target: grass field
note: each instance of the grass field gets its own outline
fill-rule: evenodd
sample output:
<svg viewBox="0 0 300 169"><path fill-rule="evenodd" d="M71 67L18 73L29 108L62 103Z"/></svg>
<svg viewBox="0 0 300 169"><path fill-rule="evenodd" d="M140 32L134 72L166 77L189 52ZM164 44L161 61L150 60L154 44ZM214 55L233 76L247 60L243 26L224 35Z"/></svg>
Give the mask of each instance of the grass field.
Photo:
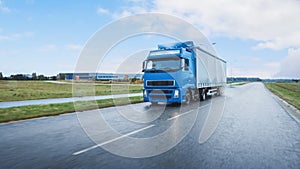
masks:
<svg viewBox="0 0 300 169"><path fill-rule="evenodd" d="M300 110L300 83L265 83L265 86L272 92L290 104L294 106L299 110Z"/></svg>
<svg viewBox="0 0 300 169"><path fill-rule="evenodd" d="M90 110L95 109L116 106L130 104L142 102L143 100L144 99L140 96L136 96L138 97L122 98L112 99L98 100L97 103L96 103L92 101L84 101L76 102L76 110L73 102L55 104L41 105L35 105L25 106L6 108L0 108L0 122L16 121L17 120L27 119L46 116L50 116L73 112L78 111Z"/></svg>
<svg viewBox="0 0 300 169"><path fill-rule="evenodd" d="M54 98L65 98L72 97L72 84L57 84L48 82L40 81L0 81L0 102L10 101L29 100L39 99ZM102 95L117 94L132 93L136 93L141 92L143 86L129 86L129 87L122 85L113 85L115 86L107 85L95 85L95 93L91 93L87 95Z"/></svg>

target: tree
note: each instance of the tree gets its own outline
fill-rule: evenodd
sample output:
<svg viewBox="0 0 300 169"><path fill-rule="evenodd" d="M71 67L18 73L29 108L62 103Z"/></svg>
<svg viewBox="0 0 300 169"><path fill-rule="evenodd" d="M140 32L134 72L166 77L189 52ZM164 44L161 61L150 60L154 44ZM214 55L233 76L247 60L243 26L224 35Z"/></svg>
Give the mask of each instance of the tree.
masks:
<svg viewBox="0 0 300 169"><path fill-rule="evenodd" d="M4 79L3 78L3 75L1 71L0 73L0 80Z"/></svg>
<svg viewBox="0 0 300 169"><path fill-rule="evenodd" d="M57 76L52 76L51 75L50 80L57 80Z"/></svg>
<svg viewBox="0 0 300 169"><path fill-rule="evenodd" d="M16 75L11 75L11 79L14 80L28 80L28 78L27 78L22 74L14 74Z"/></svg>
<svg viewBox="0 0 300 169"><path fill-rule="evenodd" d="M47 78L43 75L38 75L37 79L40 80L47 80Z"/></svg>
<svg viewBox="0 0 300 169"><path fill-rule="evenodd" d="M65 74L63 73L59 73L58 78L60 80L65 80Z"/></svg>
<svg viewBox="0 0 300 169"><path fill-rule="evenodd" d="M37 75L34 71L34 73L32 73L32 80L37 80Z"/></svg>
<svg viewBox="0 0 300 169"><path fill-rule="evenodd" d="M130 81L132 83L136 82L138 80L135 76L134 78L131 78Z"/></svg>

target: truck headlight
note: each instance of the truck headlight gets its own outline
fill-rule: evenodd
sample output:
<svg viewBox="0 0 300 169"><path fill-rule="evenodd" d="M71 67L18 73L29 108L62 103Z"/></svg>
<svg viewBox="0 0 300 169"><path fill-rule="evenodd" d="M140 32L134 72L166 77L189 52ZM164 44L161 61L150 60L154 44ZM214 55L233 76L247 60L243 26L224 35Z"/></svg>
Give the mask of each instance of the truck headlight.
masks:
<svg viewBox="0 0 300 169"><path fill-rule="evenodd" d="M143 96L146 97L147 97L147 91L145 90L143 90Z"/></svg>
<svg viewBox="0 0 300 169"><path fill-rule="evenodd" d="M179 96L179 90L174 90L174 98L178 98Z"/></svg>

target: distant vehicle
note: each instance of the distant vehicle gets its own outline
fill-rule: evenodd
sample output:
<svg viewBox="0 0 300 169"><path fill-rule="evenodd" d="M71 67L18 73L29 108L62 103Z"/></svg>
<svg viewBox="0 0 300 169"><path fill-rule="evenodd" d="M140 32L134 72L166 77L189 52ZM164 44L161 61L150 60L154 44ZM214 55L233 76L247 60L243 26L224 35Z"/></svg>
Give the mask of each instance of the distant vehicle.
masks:
<svg viewBox="0 0 300 169"><path fill-rule="evenodd" d="M143 97L145 102L150 102L154 104L159 102L172 103L184 103L189 104L193 100L205 100L208 95L222 95L226 81L226 62L213 54L199 47L194 45L193 41L187 41L164 45L158 45L158 50L154 50L150 52L147 58L143 63L144 79Z"/></svg>

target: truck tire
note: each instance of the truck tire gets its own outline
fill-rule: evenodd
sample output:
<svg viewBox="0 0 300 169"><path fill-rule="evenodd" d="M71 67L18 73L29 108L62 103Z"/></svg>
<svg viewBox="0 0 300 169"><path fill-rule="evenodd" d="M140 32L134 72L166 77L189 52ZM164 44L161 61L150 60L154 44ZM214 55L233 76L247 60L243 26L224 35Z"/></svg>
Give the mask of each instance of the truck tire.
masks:
<svg viewBox="0 0 300 169"><path fill-rule="evenodd" d="M205 89L204 88L201 92L200 96L200 100L203 101L205 101L207 97L207 94Z"/></svg>
<svg viewBox="0 0 300 169"><path fill-rule="evenodd" d="M217 90L217 96L220 96L221 94L220 87L218 87Z"/></svg>
<svg viewBox="0 0 300 169"><path fill-rule="evenodd" d="M199 101L200 97L199 92L198 90L194 90L193 92L192 90L192 95L193 101L196 101L194 102Z"/></svg>
<svg viewBox="0 0 300 169"><path fill-rule="evenodd" d="M188 91L186 93L186 100L185 104L188 105L190 104L191 100L191 93L192 92Z"/></svg>

